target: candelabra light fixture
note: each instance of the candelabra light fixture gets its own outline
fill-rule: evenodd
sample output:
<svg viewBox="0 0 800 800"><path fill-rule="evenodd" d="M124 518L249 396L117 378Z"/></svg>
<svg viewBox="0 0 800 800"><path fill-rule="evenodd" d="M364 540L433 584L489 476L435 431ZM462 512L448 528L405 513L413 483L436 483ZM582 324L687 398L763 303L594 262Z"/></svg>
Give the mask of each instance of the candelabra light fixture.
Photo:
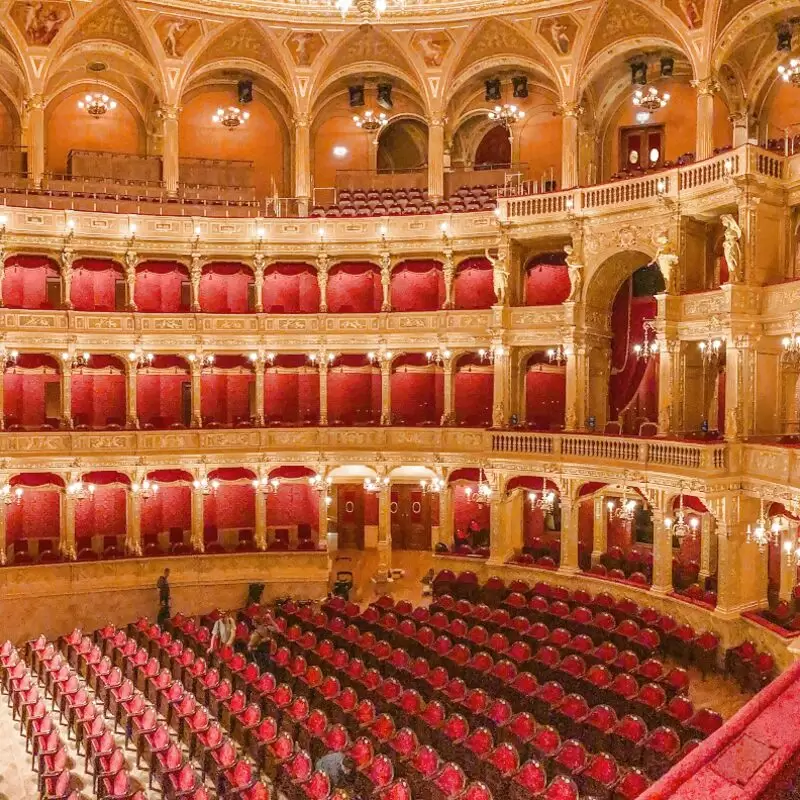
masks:
<svg viewBox="0 0 800 800"><path fill-rule="evenodd" d="M446 348L440 348L435 351L427 351L425 355L428 363L435 364L438 366L444 366L447 361L452 357L452 351Z"/></svg>
<svg viewBox="0 0 800 800"><path fill-rule="evenodd" d="M216 493L220 486L220 481L216 479L209 481L207 477L200 478L193 481L193 489L204 496L208 496Z"/></svg>
<svg viewBox="0 0 800 800"><path fill-rule="evenodd" d="M465 494L469 502L477 503L479 505L485 505L491 502L493 491L492 487L488 480L484 469L481 467L479 473L479 478L477 486L474 490L469 486L465 488Z"/></svg>
<svg viewBox="0 0 800 800"><path fill-rule="evenodd" d="M148 479L144 479L141 483L135 482L131 484L131 490L133 494L138 495L144 500L146 501L156 496L159 490L159 487L157 483Z"/></svg>
<svg viewBox="0 0 800 800"><path fill-rule="evenodd" d="M371 351L367 353L367 359L370 364L381 363L390 363L394 355L392 351L383 351L377 352Z"/></svg>
<svg viewBox="0 0 800 800"><path fill-rule="evenodd" d="M151 366L155 358L154 354L145 352L139 348L138 348L127 355L130 363L138 368L142 368Z"/></svg>
<svg viewBox="0 0 800 800"><path fill-rule="evenodd" d="M785 82L790 83L796 87L800 87L800 60L795 58L791 58L787 65L780 64L777 69L781 79Z"/></svg>
<svg viewBox="0 0 800 800"><path fill-rule="evenodd" d="M62 362L74 369L88 366L91 358L90 353L86 352L71 352L66 351L61 354Z"/></svg>
<svg viewBox="0 0 800 800"><path fill-rule="evenodd" d="M77 105L81 109L86 111L92 118L99 118L105 115L107 112L112 111L117 107L117 102L104 93L100 92L87 93L83 99L78 101Z"/></svg>
<svg viewBox="0 0 800 800"><path fill-rule="evenodd" d="M654 338L655 334L655 328L652 320L645 320L643 324L643 342L640 344L636 343L633 347L633 352L637 359L643 360L647 360L658 353L659 349L658 341Z"/></svg>
<svg viewBox="0 0 800 800"><path fill-rule="evenodd" d="M505 348L501 345L493 345L487 349L482 348L478 350L478 355L482 363L494 364L496 359L501 357L506 353Z"/></svg>
<svg viewBox="0 0 800 800"><path fill-rule="evenodd" d="M226 108L218 108L216 112L212 117L213 122L221 125L229 130L234 130L247 122L250 116L249 112L243 111L235 106L230 106Z"/></svg>
<svg viewBox="0 0 800 800"><path fill-rule="evenodd" d="M701 341L698 345L703 363L704 367L709 366L718 360L722 352L723 342L721 338L710 335L705 340Z"/></svg>
<svg viewBox="0 0 800 800"><path fill-rule="evenodd" d="M555 507L556 495L555 491L543 489L542 492L530 491L527 495L528 501L532 509L539 509L545 514L551 513Z"/></svg>
<svg viewBox="0 0 800 800"><path fill-rule="evenodd" d="M645 89L637 89L634 93L632 100L634 106L641 110L636 114L637 122L643 123L647 122L652 114L658 111L666 106L670 99L670 94L666 92L661 92L654 86L650 86Z"/></svg>
<svg viewBox="0 0 800 800"><path fill-rule="evenodd" d="M281 484L280 478L276 477L269 478L265 476L253 480L252 484L255 490L263 494L276 494Z"/></svg>
<svg viewBox="0 0 800 800"><path fill-rule="evenodd" d="M684 506L684 499L683 490L681 486L679 497L679 506L675 511L673 517L666 517L664 520L664 525L667 530L671 531L672 536L676 537L680 540L688 536L695 539L700 526L700 521L689 509Z"/></svg>
<svg viewBox="0 0 800 800"><path fill-rule="evenodd" d="M565 364L570 351L569 346L565 346L560 344L553 348L549 348L546 353L549 363L561 366Z"/></svg>
<svg viewBox="0 0 800 800"><path fill-rule="evenodd" d="M332 484L332 478L323 476L320 472L308 478L311 487L319 494L327 494Z"/></svg>
<svg viewBox="0 0 800 800"><path fill-rule="evenodd" d="M513 125L525 118L525 112L513 104L505 104L501 105L497 105L487 113L490 120L500 123L504 127L508 129Z"/></svg>
<svg viewBox="0 0 800 800"><path fill-rule="evenodd" d="M6 505L20 505L24 492L23 487L13 487L9 484L5 484L0 487L0 496L5 504Z"/></svg>
<svg viewBox="0 0 800 800"><path fill-rule="evenodd" d="M320 353L308 353L308 359L311 364L316 365L320 363ZM333 364L336 360L337 354L328 352L330 353L325 354L323 360L325 360L329 366Z"/></svg>
<svg viewBox="0 0 800 800"><path fill-rule="evenodd" d="M781 342L782 346L781 361L783 365L795 368L800 365L800 336L796 332L796 315L792 316L792 329L790 335L783 338Z"/></svg>
<svg viewBox="0 0 800 800"><path fill-rule="evenodd" d="M201 369L209 369L213 367L215 362L215 356L211 353L204 353L200 354L190 353L187 359L193 364L198 363Z"/></svg>
<svg viewBox="0 0 800 800"><path fill-rule="evenodd" d="M93 499L97 487L93 484L85 484L80 478L67 485L67 494L73 497L78 501L82 501L86 499Z"/></svg>
<svg viewBox="0 0 800 800"><path fill-rule="evenodd" d="M363 486L365 491L372 493L377 493L384 489L389 487L390 483L390 478L387 476L383 476L375 479L371 478L365 478Z"/></svg>
<svg viewBox="0 0 800 800"><path fill-rule="evenodd" d="M270 366L274 365L277 356L275 352L251 352L248 356L250 362L255 364L259 359L263 359Z"/></svg>
<svg viewBox="0 0 800 800"><path fill-rule="evenodd" d="M387 124L389 119L385 112L376 112L369 109L360 114L353 115L353 121L357 128L369 133L375 133Z"/></svg>
<svg viewBox="0 0 800 800"><path fill-rule="evenodd" d="M343 20L347 18L348 15L354 7L366 24L372 21L379 21L382 14L386 12L389 7L389 0L354 0L334 0L333 5L336 10L340 13ZM404 0L394 0L392 5L401 11L405 6Z"/></svg>
<svg viewBox="0 0 800 800"><path fill-rule="evenodd" d="M4 367L12 367L16 366L20 354L18 350L14 349L7 349L3 344L0 348L0 363Z"/></svg>
<svg viewBox="0 0 800 800"><path fill-rule="evenodd" d="M749 543L755 543L760 553L765 551L769 544L778 542L780 535L780 521L776 518L771 520L766 513L763 495L760 499L760 511L758 517L753 524L748 524L746 532L746 541Z"/></svg>
<svg viewBox="0 0 800 800"><path fill-rule="evenodd" d="M424 494L433 493L440 493L445 488L446 484L444 480L438 477L435 477L430 480L424 479L420 479L420 486Z"/></svg>
<svg viewBox="0 0 800 800"><path fill-rule="evenodd" d="M619 519L626 522L631 522L634 518L639 504L638 500L629 496L628 484L626 479L623 485L622 497L617 500L611 498L607 502L607 507L610 519Z"/></svg>

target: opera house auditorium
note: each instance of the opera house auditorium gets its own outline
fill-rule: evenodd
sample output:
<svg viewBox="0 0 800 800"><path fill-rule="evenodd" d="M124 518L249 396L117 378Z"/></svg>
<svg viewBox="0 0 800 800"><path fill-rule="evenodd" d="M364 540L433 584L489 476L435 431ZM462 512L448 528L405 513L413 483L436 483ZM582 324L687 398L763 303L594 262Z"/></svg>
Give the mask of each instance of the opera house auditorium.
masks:
<svg viewBox="0 0 800 800"><path fill-rule="evenodd" d="M797 800L800 792L800 7L797 0L210 0L8 0L0 16L0 800Z"/></svg>

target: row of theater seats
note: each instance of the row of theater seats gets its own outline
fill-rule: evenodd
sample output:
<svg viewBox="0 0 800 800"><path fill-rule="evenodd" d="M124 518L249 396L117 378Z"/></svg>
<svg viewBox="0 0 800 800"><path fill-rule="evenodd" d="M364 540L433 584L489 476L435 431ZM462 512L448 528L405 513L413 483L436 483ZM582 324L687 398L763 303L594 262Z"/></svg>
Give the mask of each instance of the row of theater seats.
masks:
<svg viewBox="0 0 800 800"><path fill-rule="evenodd" d="M627 169L621 170L611 176L610 181L614 182L622 180L626 180L653 174L678 167L686 166L695 162L695 154L691 151L680 156L674 160L667 160L656 167L649 169L642 166L641 163L635 164L630 164Z"/></svg>
<svg viewBox="0 0 800 800"><path fill-rule="evenodd" d="M428 197L427 189L408 188L402 189L366 190L339 190L335 204L326 206L315 205L310 212L310 217L368 217L401 216L424 214L440 214L487 211L495 208L497 204L497 185L479 185L471 187L461 187L446 200L435 203Z"/></svg>

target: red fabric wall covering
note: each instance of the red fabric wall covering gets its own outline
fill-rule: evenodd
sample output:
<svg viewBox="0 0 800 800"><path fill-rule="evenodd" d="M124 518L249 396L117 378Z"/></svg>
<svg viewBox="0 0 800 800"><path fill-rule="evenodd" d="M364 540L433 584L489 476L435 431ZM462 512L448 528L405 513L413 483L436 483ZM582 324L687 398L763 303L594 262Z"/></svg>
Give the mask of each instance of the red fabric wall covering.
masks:
<svg viewBox="0 0 800 800"><path fill-rule="evenodd" d="M379 523L379 499L377 494L366 492L360 487L348 486L347 489L351 491L362 491L364 498L364 525L377 526Z"/></svg>
<svg viewBox="0 0 800 800"><path fill-rule="evenodd" d="M140 423L159 423L167 426L176 422L181 422L182 406L182 383L190 383L190 376L180 373L176 374L172 373L144 372L140 371L137 375L137 411Z"/></svg>
<svg viewBox="0 0 800 800"><path fill-rule="evenodd" d="M453 483L457 481L477 482L483 478L484 474L481 468L474 468L464 467L453 470L448 479L448 482Z"/></svg>
<svg viewBox="0 0 800 800"><path fill-rule="evenodd" d="M379 368L366 367L359 371L346 371L335 367L328 372L327 379L328 403L328 418L331 423L354 424L373 421L380 418L381 408L381 377Z"/></svg>
<svg viewBox="0 0 800 800"><path fill-rule="evenodd" d="M433 311L441 308L445 298L444 279L440 262L432 260L404 261L393 270L390 287L390 302L393 311Z"/></svg>
<svg viewBox="0 0 800 800"><path fill-rule="evenodd" d="M378 267L366 262L339 263L330 271L327 287L327 304L329 313L376 313L380 311L382 300L382 290Z"/></svg>
<svg viewBox="0 0 800 800"><path fill-rule="evenodd" d="M533 491L540 492L544 488L554 491L558 494L557 486L551 481L541 476L517 476L508 481L505 491L510 492L517 488L522 488L527 491Z"/></svg>
<svg viewBox="0 0 800 800"><path fill-rule="evenodd" d="M268 422L297 423L304 421L318 422L320 410L319 393L319 374L316 368L304 368L286 372L270 369L266 370L264 384L264 415Z"/></svg>
<svg viewBox="0 0 800 800"><path fill-rule="evenodd" d="M612 518L608 520L607 531L607 544L609 549L612 547L620 547L626 553L631 546L633 541L632 527L631 523L617 518Z"/></svg>
<svg viewBox="0 0 800 800"><path fill-rule="evenodd" d="M566 374L564 367L556 368L548 366L538 365L527 371L526 376L526 422L541 430L557 430L563 428L565 416Z"/></svg>
<svg viewBox="0 0 800 800"><path fill-rule="evenodd" d="M254 472L250 469L245 467L222 467L209 471L208 480L216 479L225 482L252 481L256 476Z"/></svg>
<svg viewBox="0 0 800 800"><path fill-rule="evenodd" d="M46 277L56 277L60 274L54 262L47 257L31 255L10 256L6 261L5 271L3 279L3 300L5 306L11 308L44 309L52 307L47 301Z"/></svg>
<svg viewBox="0 0 800 800"><path fill-rule="evenodd" d="M203 374L201 378L201 412L204 419L212 419L225 424L231 424L238 420L246 420L251 418L251 412L249 398L249 385L254 382L255 378L253 374L234 374L217 373L213 374Z"/></svg>
<svg viewBox="0 0 800 800"><path fill-rule="evenodd" d="M438 424L443 412L443 375L441 371L432 367L402 367L397 371L392 373L390 380L390 394L393 423L414 425L426 423Z"/></svg>
<svg viewBox="0 0 800 800"><path fill-rule="evenodd" d="M90 311L115 311L115 281L121 279L123 274L120 264L108 259L87 259L75 260L71 285L71 301L75 310Z"/></svg>
<svg viewBox="0 0 800 800"><path fill-rule="evenodd" d="M268 313L285 314L317 313L319 309L320 293L315 269L310 265L302 263L277 263L272 265L265 271L262 294L263 310Z"/></svg>
<svg viewBox="0 0 800 800"><path fill-rule="evenodd" d="M284 465L271 470L269 474L269 478L276 477L286 480L290 480L307 479L315 475L316 471L310 468L298 465Z"/></svg>
<svg viewBox="0 0 800 800"><path fill-rule="evenodd" d="M105 486L113 484L118 484L127 486L130 485L130 478L124 473L111 470L102 470L100 471L91 471L83 474L82 480L87 483L92 483L98 486Z"/></svg>
<svg viewBox="0 0 800 800"><path fill-rule="evenodd" d="M159 490L157 494L141 504L141 530L142 536L151 536L166 532L173 528L179 528L185 531L191 529L191 488L187 486L179 486L159 483Z"/></svg>
<svg viewBox="0 0 800 800"><path fill-rule="evenodd" d="M19 372L6 372L3 377L4 393L4 408L7 422L19 424L28 427L39 427L45 423L45 384L50 383L61 383L59 374L36 373L21 371Z"/></svg>
<svg viewBox="0 0 800 800"><path fill-rule="evenodd" d="M561 263L542 263L527 266L525 282L525 305L530 306L555 305L563 303L569 296L571 288L568 271L562 256Z"/></svg>
<svg viewBox="0 0 800 800"><path fill-rule="evenodd" d="M585 566L594 547L594 505L593 500L589 499L579 502L578 532L579 552L579 556L586 555L586 562L581 566Z"/></svg>
<svg viewBox="0 0 800 800"><path fill-rule="evenodd" d="M682 562L687 563L691 561L699 562L700 558L700 535L699 528L696 536L686 536L681 539L679 545L677 558ZM781 575L778 570L778 582ZM780 558L780 552L777 557Z"/></svg>
<svg viewBox="0 0 800 800"><path fill-rule="evenodd" d="M75 372L72 377L72 398L71 413L75 424L85 424L91 427L102 427L110 423L125 424L126 414L126 376L122 374L106 374L90 372L85 373Z"/></svg>
<svg viewBox="0 0 800 800"><path fill-rule="evenodd" d="M6 533L8 543L24 539L53 539L58 540L60 536L60 493L54 489L26 489L19 505L13 504L6 507Z"/></svg>
<svg viewBox="0 0 800 800"><path fill-rule="evenodd" d="M140 312L161 313L171 313L188 312L190 308L181 304L181 285L189 280L188 273L183 265L173 262L166 262L148 261L138 267L134 292L134 296L137 307Z"/></svg>
<svg viewBox="0 0 800 800"><path fill-rule="evenodd" d="M780 544L770 542L768 546L768 585L771 590L775 591L779 590L781 569L782 555Z"/></svg>
<svg viewBox="0 0 800 800"><path fill-rule="evenodd" d="M239 264L214 263L204 267L200 282L199 299L202 312L219 314L232 313L248 313L251 309L248 302L249 287L254 281L252 272L243 265Z"/></svg>
<svg viewBox="0 0 800 800"><path fill-rule="evenodd" d="M76 503L75 535L77 540L86 539L93 536L111 536L124 537L126 532L126 518L127 490L120 486L111 486L97 485L92 499L86 499Z"/></svg>
<svg viewBox="0 0 800 800"><path fill-rule="evenodd" d="M624 411L623 418L623 432L634 435L638 435L642 421L656 421L658 416L658 379L660 354L647 361L641 380L633 396Z"/></svg>
<svg viewBox="0 0 800 800"><path fill-rule="evenodd" d="M294 483L282 483L279 487L277 493L268 495L266 499L267 505L267 525L271 527L292 527L300 525L308 525L315 533L319 529L319 496L306 481Z"/></svg>
<svg viewBox="0 0 800 800"><path fill-rule="evenodd" d="M523 496L523 544L530 547L535 538L542 539L546 535L544 514L541 509L532 508L531 504L527 499L527 491Z"/></svg>
<svg viewBox="0 0 800 800"><path fill-rule="evenodd" d="M481 426L490 425L492 420L493 392L493 374L491 369L459 369L454 376L454 409L457 423L461 424Z"/></svg>
<svg viewBox="0 0 800 800"><path fill-rule="evenodd" d="M204 522L206 526L215 526L218 530L251 528L255 528L255 492L252 484L222 484L216 493L204 497Z"/></svg>
<svg viewBox="0 0 800 800"><path fill-rule="evenodd" d="M474 492L477 488L477 483L466 482L454 484L452 496L454 520L454 531L489 530L490 526L490 511L489 506L468 501L465 489L470 486Z"/></svg>
<svg viewBox="0 0 800 800"><path fill-rule="evenodd" d="M456 309L483 309L490 308L496 301L493 286L492 266L485 257L476 257L467 259L460 264L454 280L454 301Z"/></svg>
<svg viewBox="0 0 800 800"><path fill-rule="evenodd" d="M12 486L33 487L52 486L64 488L64 480L59 476L53 473L45 472L39 473L21 473L10 478L9 483Z"/></svg>

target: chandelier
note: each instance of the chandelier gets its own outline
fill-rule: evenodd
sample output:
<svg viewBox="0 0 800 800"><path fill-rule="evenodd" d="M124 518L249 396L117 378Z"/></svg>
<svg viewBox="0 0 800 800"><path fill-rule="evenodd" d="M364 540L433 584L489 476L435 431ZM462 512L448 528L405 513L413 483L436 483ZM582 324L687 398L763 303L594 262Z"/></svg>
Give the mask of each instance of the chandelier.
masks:
<svg viewBox="0 0 800 800"><path fill-rule="evenodd" d="M708 366L715 362L720 356L723 343L721 339L709 336L706 340L700 342L698 346L701 352L701 356L703 361L703 367Z"/></svg>
<svg viewBox="0 0 800 800"><path fill-rule="evenodd" d="M4 367L12 367L16 366L19 356L19 351L14 349L8 351L3 344L0 348L0 363Z"/></svg>
<svg viewBox="0 0 800 800"><path fill-rule="evenodd" d="M336 9L340 12L342 19L346 19L347 16L354 4L357 11L365 22L372 20L379 20L382 14L386 12L389 5L388 0L355 0L355 4L352 0L336 0L333 4ZM402 9L406 6L404 0L395 0L394 4L398 9Z"/></svg>
<svg viewBox="0 0 800 800"><path fill-rule="evenodd" d="M392 351L383 351L379 353L371 351L367 353L367 359L371 365L377 362L384 363L390 363L393 357Z"/></svg>
<svg viewBox="0 0 800 800"><path fill-rule="evenodd" d="M310 353L309 352L308 357L309 362L313 365L317 365L320 361L320 357L322 354L322 360L327 361L327 365L332 365L336 359L337 355L338 354L330 352L326 354Z"/></svg>
<svg viewBox="0 0 800 800"><path fill-rule="evenodd" d="M420 480L420 486L424 494L433 493L440 493L445 487L445 481L438 477L434 477L433 479L429 480L424 479Z"/></svg>
<svg viewBox="0 0 800 800"><path fill-rule="evenodd" d="M276 353L272 352L262 353L264 352L250 352L248 357L251 362L255 364L261 359L263 360L271 366L274 365L276 358Z"/></svg>
<svg viewBox="0 0 800 800"><path fill-rule="evenodd" d="M492 500L493 490L486 476L484 469L480 468L477 489L474 490L469 486L465 488L465 493L468 501L482 505L487 505Z"/></svg>
<svg viewBox="0 0 800 800"><path fill-rule="evenodd" d="M332 479L329 477L325 477L319 472L309 478L309 483L312 488L313 489L320 494L326 493L332 484Z"/></svg>
<svg viewBox="0 0 800 800"><path fill-rule="evenodd" d="M146 501L156 496L159 490L158 484L145 478L141 483L136 482L132 483L131 488L132 493L139 495L142 499Z"/></svg>
<svg viewBox="0 0 800 800"><path fill-rule="evenodd" d="M388 123L388 118L385 112L378 112L377 114L371 110L365 110L363 114L358 114L353 116L353 121L358 128L368 132L375 132L379 130Z"/></svg>
<svg viewBox="0 0 800 800"><path fill-rule="evenodd" d="M645 320L643 324L643 343L633 345L633 351L636 357L641 360L647 360L658 353L659 348L658 341L649 337L656 332L651 320Z"/></svg>
<svg viewBox="0 0 800 800"><path fill-rule="evenodd" d="M198 363L201 369L212 368L215 362L215 356L210 353L197 355L193 353L188 355L188 360L193 364Z"/></svg>
<svg viewBox="0 0 800 800"><path fill-rule="evenodd" d="M520 109L515 105L511 104L504 104L502 105L496 105L493 110L488 112L488 116L490 120L500 123L503 127L508 128L521 120L525 117L525 112Z"/></svg>
<svg viewBox="0 0 800 800"><path fill-rule="evenodd" d="M117 106L117 102L109 98L105 93L96 92L87 94L83 100L79 100L77 105L80 109L85 110L92 118L99 118L105 115L109 111L114 110Z"/></svg>
<svg viewBox="0 0 800 800"><path fill-rule="evenodd" d="M434 351L427 351L425 355L429 364L435 364L440 367L445 365L445 363L452 357L452 351L448 349L441 349L441 348Z"/></svg>
<svg viewBox="0 0 800 800"><path fill-rule="evenodd" d="M66 351L61 354L61 358L65 365L67 364L74 369L88 366L90 359L90 353L86 352L78 353L71 353Z"/></svg>
<svg viewBox="0 0 800 800"><path fill-rule="evenodd" d="M82 480L79 479L72 482L67 486L67 493L79 501L87 499L93 499L96 488L95 484L84 484Z"/></svg>
<svg viewBox="0 0 800 800"><path fill-rule="evenodd" d="M544 491L540 494L534 491L528 493L527 498L532 509L539 509L545 514L551 514L555 505L556 495L554 491Z"/></svg>
<svg viewBox="0 0 800 800"><path fill-rule="evenodd" d="M219 107L216 113L212 117L213 122L221 125L229 130L233 130L244 124L248 120L250 116L249 112L244 111L234 106L230 106L225 109Z"/></svg>
<svg viewBox="0 0 800 800"><path fill-rule="evenodd" d="M390 484L390 480L388 476L384 476L376 479L366 478L363 483L365 491L372 493L377 493L383 489L388 488Z"/></svg>
<svg viewBox="0 0 800 800"><path fill-rule="evenodd" d="M784 65L779 65L777 69L780 76L785 82L790 83L796 87L800 87L800 60L792 58L789 62L788 66Z"/></svg>
<svg viewBox="0 0 800 800"><path fill-rule="evenodd" d="M748 524L746 534L746 542L756 544L760 553L764 552L768 545L772 543L777 543L780 535L780 524L777 518L771 521L766 514L763 495L760 499L760 512L758 517L753 524Z"/></svg>
<svg viewBox="0 0 800 800"><path fill-rule="evenodd" d="M792 321L792 329L790 335L783 338L781 342L782 346L781 362L791 367L797 367L800 363L800 335L796 334L795 326L796 324L796 318L793 314Z"/></svg>
<svg viewBox="0 0 800 800"><path fill-rule="evenodd" d="M151 353L147 353L138 348L134 351L131 351L128 355L129 362L139 368L143 368L152 365L155 356Z"/></svg>
<svg viewBox="0 0 800 800"><path fill-rule="evenodd" d="M546 353L549 363L561 366L565 364L569 349L559 344L557 347L548 349Z"/></svg>
<svg viewBox="0 0 800 800"><path fill-rule="evenodd" d="M478 355L482 363L494 364L496 358L502 357L505 353L504 347L500 345L493 345L488 349L484 349L482 348L478 350Z"/></svg>
<svg viewBox="0 0 800 800"><path fill-rule="evenodd" d="M783 548L786 555L786 563L788 567L800 565L800 546L787 539L784 543Z"/></svg>
<svg viewBox="0 0 800 800"><path fill-rule="evenodd" d="M675 511L674 518L670 517L666 517L664 521L664 525L666 529L671 531L672 536L677 537L680 541L688 535L692 538L696 538L700 522L696 516L690 516L690 510L684 507L684 499L682 487L681 488L679 498L679 506Z"/></svg>
<svg viewBox="0 0 800 800"><path fill-rule="evenodd" d="M610 499L607 502L607 507L610 518L630 522L634 519L638 504L636 499L628 497L627 479L623 486L622 497L617 501Z"/></svg>
<svg viewBox="0 0 800 800"><path fill-rule="evenodd" d="M632 99L634 106L641 109L649 115L657 111L666 106L670 99L670 94L666 92L662 94L655 86L651 86L644 90L638 89L635 91Z"/></svg>
<svg viewBox="0 0 800 800"><path fill-rule="evenodd" d="M280 486L281 481L278 477L268 478L265 476L253 480L252 484L255 490L264 494L276 494Z"/></svg>
<svg viewBox="0 0 800 800"><path fill-rule="evenodd" d="M0 496L5 504L6 505L20 505L24 491L22 487L12 487L8 484L4 484L0 489Z"/></svg>
<svg viewBox="0 0 800 800"><path fill-rule="evenodd" d="M193 489L204 496L208 496L216 493L220 485L220 481L216 479L209 481L206 476L193 481Z"/></svg>

